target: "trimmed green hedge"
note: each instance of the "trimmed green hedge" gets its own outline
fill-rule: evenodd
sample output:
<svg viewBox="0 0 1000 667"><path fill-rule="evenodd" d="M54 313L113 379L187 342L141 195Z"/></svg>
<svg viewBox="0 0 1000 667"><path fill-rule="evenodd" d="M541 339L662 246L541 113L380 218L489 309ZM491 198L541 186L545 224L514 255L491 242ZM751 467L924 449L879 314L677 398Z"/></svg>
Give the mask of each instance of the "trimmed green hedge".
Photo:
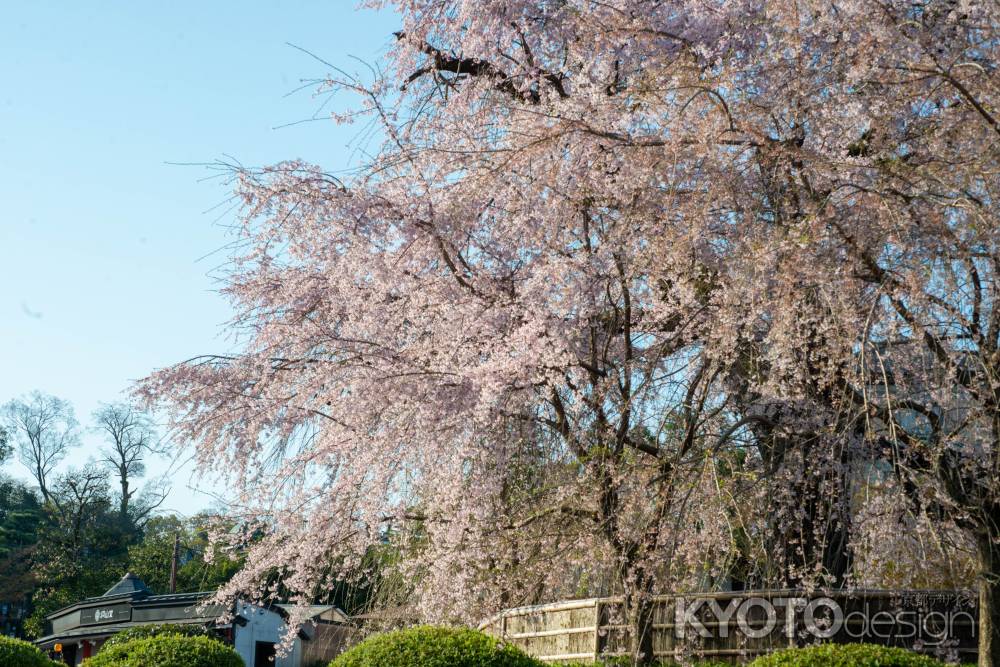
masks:
<svg viewBox="0 0 1000 667"><path fill-rule="evenodd" d="M244 667L243 661L233 649L219 641L205 637L191 637L165 634L144 639L139 639L109 647L83 663L84 667Z"/></svg>
<svg viewBox="0 0 1000 667"><path fill-rule="evenodd" d="M60 663L52 661L35 646L28 642L0 635L0 667L65 667Z"/></svg>
<svg viewBox="0 0 1000 667"><path fill-rule="evenodd" d="M199 625L160 624L162 625L155 625L139 626L127 629L112 636L102 645L100 652L112 647L137 640L167 635L174 636L198 636L211 637L207 629Z"/></svg>
<svg viewBox="0 0 1000 667"><path fill-rule="evenodd" d="M866 644L823 644L809 647L783 650L758 658L750 663L748 667L945 667L944 663L927 656L903 649Z"/></svg>
<svg viewBox="0 0 1000 667"><path fill-rule="evenodd" d="M517 648L476 630L427 626L419 626L403 630L373 636L355 646L331 662L329 667L545 667L545 664L529 656Z"/></svg>
<svg viewBox="0 0 1000 667"><path fill-rule="evenodd" d="M634 663L631 658L623 657L605 657L595 662L577 662L559 663L559 667L633 667ZM735 667L732 663L719 660L700 660L693 662L681 664L671 660L662 660L651 663L650 667Z"/></svg>

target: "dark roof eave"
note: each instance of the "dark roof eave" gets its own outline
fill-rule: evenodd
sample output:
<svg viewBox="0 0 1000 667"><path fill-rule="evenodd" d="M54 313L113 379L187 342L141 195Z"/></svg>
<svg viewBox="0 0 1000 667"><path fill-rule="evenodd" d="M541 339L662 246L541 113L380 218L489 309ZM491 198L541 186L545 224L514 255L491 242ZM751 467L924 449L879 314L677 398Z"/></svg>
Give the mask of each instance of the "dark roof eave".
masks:
<svg viewBox="0 0 1000 667"><path fill-rule="evenodd" d="M50 620L76 610L112 603L131 601L133 607L140 607L152 604L168 602L182 602L187 599L194 601L203 599L214 594L214 592L195 592L190 593L155 595L143 594L139 595L127 594L87 598L79 602L66 606L48 614L45 618Z"/></svg>
<svg viewBox="0 0 1000 667"><path fill-rule="evenodd" d="M140 598L135 601L133 608L181 603L189 601L200 601L214 595L214 592L194 592L192 593L170 594L156 595Z"/></svg>
<svg viewBox="0 0 1000 667"><path fill-rule="evenodd" d="M130 628L162 624L161 620L148 622L131 622L102 626L86 627L68 631L61 634L53 634L34 640L34 644L41 646L62 642L90 640L109 636ZM224 629L230 627L230 624L211 624L210 619L202 618L193 618L171 621L172 625L211 625L215 629Z"/></svg>

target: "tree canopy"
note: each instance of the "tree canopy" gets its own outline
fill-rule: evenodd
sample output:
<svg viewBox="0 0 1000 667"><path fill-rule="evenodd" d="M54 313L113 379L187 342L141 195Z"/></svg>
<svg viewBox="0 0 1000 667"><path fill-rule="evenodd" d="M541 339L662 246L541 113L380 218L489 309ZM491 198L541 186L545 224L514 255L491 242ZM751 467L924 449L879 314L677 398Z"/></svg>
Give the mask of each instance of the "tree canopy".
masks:
<svg viewBox="0 0 1000 667"><path fill-rule="evenodd" d="M239 566L240 553L222 553L209 544L208 534L218 515L206 513L189 518L154 514L165 495L164 487L156 479L139 487L145 457L163 452L163 445L152 426L150 416L129 403L105 405L94 416L96 430L106 436L107 448L102 459L76 468L64 464L65 449L75 443L79 431L69 402L37 392L8 402L2 411L9 430L0 433L0 463L6 453L4 434L10 432L34 483L0 474L0 602L5 610L0 617L0 632L8 635L38 637L44 632L44 617L55 609L103 594L128 571L138 573L158 593L168 593L174 538L178 537L182 546L177 588L182 592L213 590L228 579Z"/></svg>
<svg viewBox="0 0 1000 667"><path fill-rule="evenodd" d="M931 529L946 552L972 560L985 579L983 607L1000 620L997 543L1000 538L1000 278L998 5L984 2L724 1L371 0L398 9L403 24L382 68L364 77L332 72L322 89L358 93L361 105L337 120L370 119L383 140L362 169L346 178L295 160L262 169L232 167L243 207L240 252L232 258L227 286L244 344L237 355L203 357L153 374L139 392L171 410L177 431L198 444L199 462L231 479L257 540L228 591L251 591L276 568L302 597L331 573L314 565L336 552L351 566L389 533L408 545L417 606L428 619L471 620L501 606L605 587L625 595L634 657L649 657L650 594L659 589L714 587L735 576L766 584L814 586L878 579L886 553L909 557L912 577L928 574L905 540ZM1000 629L984 635L983 659L1000 663Z"/></svg>

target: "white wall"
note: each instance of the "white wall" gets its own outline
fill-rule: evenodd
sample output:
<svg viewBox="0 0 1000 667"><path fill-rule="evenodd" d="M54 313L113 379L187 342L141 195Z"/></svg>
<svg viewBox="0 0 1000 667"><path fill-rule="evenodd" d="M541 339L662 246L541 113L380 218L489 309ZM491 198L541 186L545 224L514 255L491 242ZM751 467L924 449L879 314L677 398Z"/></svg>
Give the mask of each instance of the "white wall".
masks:
<svg viewBox="0 0 1000 667"><path fill-rule="evenodd" d="M234 648L241 656L248 667L252 667L254 663L254 655L255 643L259 641L280 644L286 630L286 626L282 617L275 612L256 606L240 602L237 606L237 613L248 620L247 626L241 626L234 624ZM301 661L301 640L297 638L290 653L284 656L278 655L274 663L275 667L300 667Z"/></svg>

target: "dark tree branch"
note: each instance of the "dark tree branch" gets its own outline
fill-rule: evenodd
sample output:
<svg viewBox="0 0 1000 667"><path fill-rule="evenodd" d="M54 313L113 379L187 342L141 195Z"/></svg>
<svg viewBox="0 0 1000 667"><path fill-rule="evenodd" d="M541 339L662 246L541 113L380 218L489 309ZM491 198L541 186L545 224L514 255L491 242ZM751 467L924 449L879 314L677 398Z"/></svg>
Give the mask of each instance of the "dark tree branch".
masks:
<svg viewBox="0 0 1000 667"><path fill-rule="evenodd" d="M530 88L521 89L510 75L489 61L478 58L462 57L449 54L424 41L414 43L414 47L431 58L429 64L419 68L408 77L402 86L403 90L414 81L431 72L445 72L474 77L482 77L492 81L496 90L516 100L538 105L541 101L540 91ZM563 83L563 76L543 71L542 77L561 98L567 98L568 94ZM400 42L406 38L406 32L399 31L393 34Z"/></svg>

